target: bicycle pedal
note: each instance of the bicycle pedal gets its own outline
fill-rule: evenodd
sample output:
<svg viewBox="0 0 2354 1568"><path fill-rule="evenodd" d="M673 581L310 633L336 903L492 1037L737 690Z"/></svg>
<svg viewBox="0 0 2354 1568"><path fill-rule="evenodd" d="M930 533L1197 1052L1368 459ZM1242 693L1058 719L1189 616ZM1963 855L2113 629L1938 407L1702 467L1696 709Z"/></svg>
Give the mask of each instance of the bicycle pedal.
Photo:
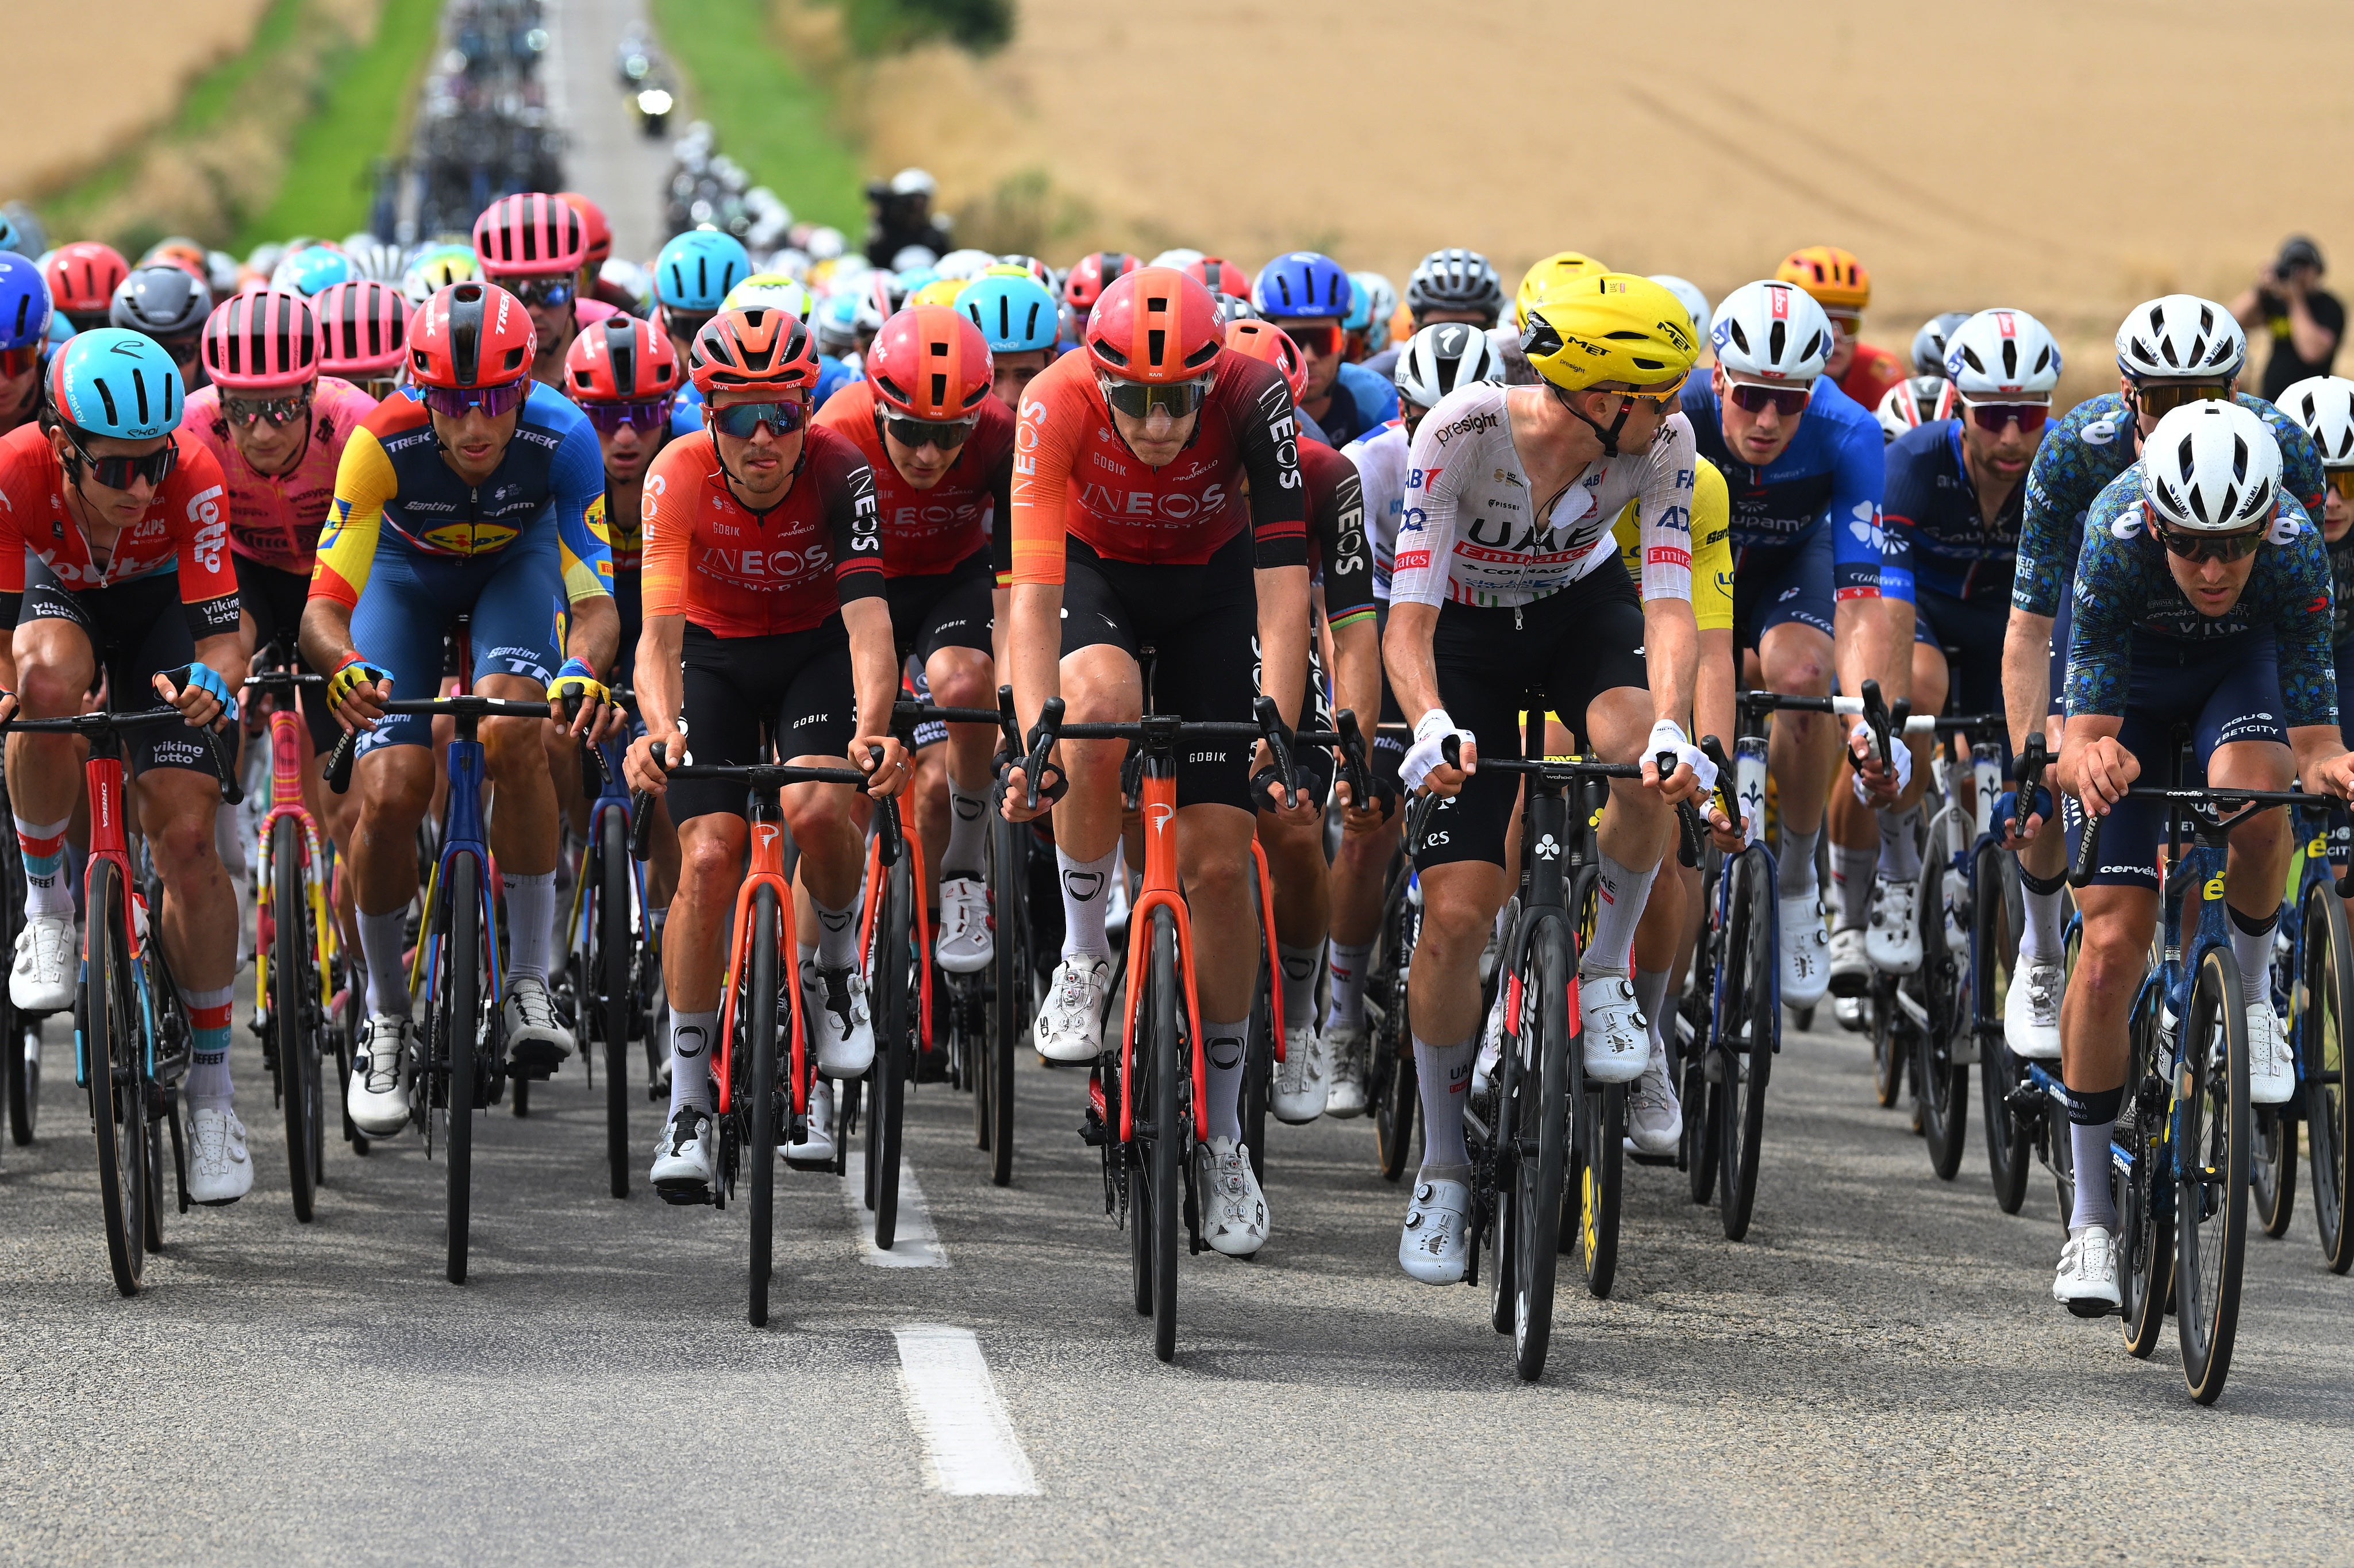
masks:
<svg viewBox="0 0 2354 1568"><path fill-rule="evenodd" d="M1625 1158L1634 1164L1655 1167L1674 1167L1678 1162L1678 1157L1673 1154L1651 1154L1639 1152L1628 1145L1624 1148Z"/></svg>
<svg viewBox="0 0 2354 1568"><path fill-rule="evenodd" d="M674 1186L667 1187L656 1184L655 1192L665 1202L674 1206L716 1206L716 1201L711 1188L705 1184L693 1187Z"/></svg>

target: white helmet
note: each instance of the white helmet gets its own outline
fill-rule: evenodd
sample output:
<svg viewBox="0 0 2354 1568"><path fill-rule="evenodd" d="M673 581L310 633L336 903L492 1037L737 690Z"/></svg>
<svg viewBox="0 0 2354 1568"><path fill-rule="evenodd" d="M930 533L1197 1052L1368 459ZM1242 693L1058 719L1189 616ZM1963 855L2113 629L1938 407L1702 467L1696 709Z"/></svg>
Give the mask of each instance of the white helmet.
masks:
<svg viewBox="0 0 2354 1568"><path fill-rule="evenodd" d="M345 246L345 253L352 262L355 278L398 285L405 270L403 253L398 246L375 239L372 236L362 236L357 242Z"/></svg>
<svg viewBox="0 0 2354 1568"><path fill-rule="evenodd" d="M1742 285L1719 303L1709 333L1717 365L1730 373L1776 381L1812 382L1827 366L1836 341L1829 320L1817 301L1795 284L1765 279Z"/></svg>
<svg viewBox="0 0 2354 1568"><path fill-rule="evenodd" d="M1710 328L1711 310L1705 296L1695 285L1684 279L1672 275L1653 275L1649 281L1659 284L1676 296L1691 316L1696 336L1707 336Z"/></svg>
<svg viewBox="0 0 2354 1568"><path fill-rule="evenodd" d="M2354 380L2320 375L2293 383L2277 397L2274 404L2305 429L2314 441L2326 469L2354 468Z"/></svg>
<svg viewBox="0 0 2354 1568"><path fill-rule="evenodd" d="M722 309L775 308L783 311L800 321L808 321L813 309L813 299L805 286L780 274L757 274L736 284L722 300Z"/></svg>
<svg viewBox="0 0 2354 1568"><path fill-rule="evenodd" d="M815 261L831 260L843 256L846 249L846 238L841 230L828 226L822 226L812 230L804 248Z"/></svg>
<svg viewBox="0 0 2354 1568"><path fill-rule="evenodd" d="M1943 378L1947 339L1953 331L1970 319L1971 313L1956 311L1939 313L1921 327L1913 341L1911 355L1916 376Z"/></svg>
<svg viewBox="0 0 2354 1568"><path fill-rule="evenodd" d="M1942 376L1922 376L1907 378L1889 389L1875 411L1886 440L1892 441L1925 423L1954 418L1957 401L1954 384Z"/></svg>
<svg viewBox="0 0 2354 1568"><path fill-rule="evenodd" d="M1426 409L1434 407L1450 392L1467 385L1502 380L1503 362L1487 332L1470 323L1445 323L1421 328L1409 339L1394 363L1394 378L1402 400Z"/></svg>
<svg viewBox="0 0 2354 1568"><path fill-rule="evenodd" d="M2048 397L2056 387L2062 369L2062 352L2050 332L2031 315L2011 308L1991 308L1978 312L1952 331L1946 341L1945 373L1961 397L1981 399Z"/></svg>
<svg viewBox="0 0 2354 1568"><path fill-rule="evenodd" d="M1182 270L1204 259L1204 252L1188 248L1174 248L1164 250L1152 258L1146 265L1155 267L1165 267Z"/></svg>
<svg viewBox="0 0 2354 1568"><path fill-rule="evenodd" d="M901 248L892 257L891 270L896 272L934 268L938 257L930 248L918 244L912 244Z"/></svg>
<svg viewBox="0 0 2354 1568"><path fill-rule="evenodd" d="M2283 466L2278 442L2262 417L2235 402L2203 400L2180 406L2166 414L2143 442L2141 487L2146 500L2166 525L2192 531L2230 532L2270 520L2279 493Z"/></svg>
<svg viewBox="0 0 2354 1568"><path fill-rule="evenodd" d="M1367 270L1350 273L1352 283L1363 290L1366 297L1366 321L1362 332L1367 354L1377 354L1387 348L1391 340L1390 323L1400 302L1394 287L1384 274Z"/></svg>
<svg viewBox="0 0 2354 1568"><path fill-rule="evenodd" d="M941 278L961 281L976 278L988 268L996 263L996 257L989 252L970 248L961 248L949 252L932 265Z"/></svg>
<svg viewBox="0 0 2354 1568"><path fill-rule="evenodd" d="M2137 307L2122 323L2115 336L2116 362L2128 377L2236 377L2244 364L2247 349L2244 333L2229 310L2212 301L2188 294L2169 294Z"/></svg>

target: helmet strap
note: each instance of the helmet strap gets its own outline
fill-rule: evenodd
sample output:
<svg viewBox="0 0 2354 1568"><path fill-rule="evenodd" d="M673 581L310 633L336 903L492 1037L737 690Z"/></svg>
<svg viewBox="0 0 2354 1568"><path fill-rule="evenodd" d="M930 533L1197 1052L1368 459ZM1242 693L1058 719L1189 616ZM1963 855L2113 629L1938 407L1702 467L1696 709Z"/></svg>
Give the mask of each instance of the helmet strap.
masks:
<svg viewBox="0 0 2354 1568"><path fill-rule="evenodd" d="M1615 458L1622 455L1617 443L1617 438L1634 407L1635 399L1622 397L1622 407L1616 419L1606 429L1576 407L1573 399L1574 396L1556 387L1551 387L1556 400L1561 406L1595 432L1606 456Z"/></svg>

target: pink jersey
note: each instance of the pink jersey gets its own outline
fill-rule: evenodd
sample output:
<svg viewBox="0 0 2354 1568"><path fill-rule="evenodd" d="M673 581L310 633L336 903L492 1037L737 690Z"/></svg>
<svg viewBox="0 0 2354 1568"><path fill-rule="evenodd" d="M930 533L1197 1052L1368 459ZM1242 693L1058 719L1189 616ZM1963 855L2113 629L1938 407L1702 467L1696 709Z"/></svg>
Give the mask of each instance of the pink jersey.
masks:
<svg viewBox="0 0 2354 1568"><path fill-rule="evenodd" d="M313 394L309 440L292 471L277 476L260 475L248 464L232 441L219 410L220 389L208 386L188 396L182 427L217 457L228 484L230 552L275 568L308 577L312 572L319 535L334 498L337 468L348 436L376 408L376 400L342 379L322 376Z"/></svg>

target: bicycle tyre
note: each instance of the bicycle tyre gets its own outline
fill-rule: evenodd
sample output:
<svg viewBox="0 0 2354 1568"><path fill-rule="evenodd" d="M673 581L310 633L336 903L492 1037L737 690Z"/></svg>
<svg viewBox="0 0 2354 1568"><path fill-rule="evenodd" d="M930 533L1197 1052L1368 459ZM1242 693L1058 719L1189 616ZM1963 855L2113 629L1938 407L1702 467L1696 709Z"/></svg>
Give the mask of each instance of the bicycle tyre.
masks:
<svg viewBox="0 0 2354 1568"><path fill-rule="evenodd" d="M2176 1247L2177 1321L2186 1383L2196 1403L2211 1405L2221 1396L2230 1367L2241 1297L2248 1216L2252 1122L2248 1088L2248 1034L2238 967L2226 948L2214 948L2201 958L2184 1028L2181 1072L2189 1092L2179 1096L2179 1138L2177 1148Z"/></svg>
<svg viewBox="0 0 2354 1568"><path fill-rule="evenodd" d="M1400 1181L1411 1152L1419 1105L1418 1072L1412 1051L1409 1000L1411 952L1418 929L1418 917L1408 893L1412 885L1410 872L1395 878L1382 928L1382 952L1374 974L1387 976L1378 1029L1373 1030L1368 1048L1375 1081L1373 1090L1378 1169L1384 1181Z"/></svg>
<svg viewBox="0 0 2354 1568"><path fill-rule="evenodd" d="M992 969L993 991L983 1046L984 1058L976 1086L976 1112L981 1146L990 1152L990 1182L1001 1187L1010 1184L1014 1140L1014 1071L1032 994L1029 917L1024 895L1028 826L1006 822L1001 814L992 813L991 898L994 922Z"/></svg>
<svg viewBox="0 0 2354 1568"><path fill-rule="evenodd" d="M1862 1001L1867 1011L1867 1026L1873 1051L1873 1079L1875 1098L1881 1108L1893 1108L1903 1096L1907 1081L1907 1054L1896 1038L1894 1012L1876 979L1867 990Z"/></svg>
<svg viewBox="0 0 2354 1568"><path fill-rule="evenodd" d="M1549 918L1542 922L1529 942L1524 995L1534 1000L1523 1004L1536 1027L1535 1074L1525 1107L1534 1117L1534 1158L1515 1160L1512 1209L1515 1372L1522 1382L1536 1382L1542 1375L1550 1342L1564 1185L1567 1163L1570 1054L1579 1048L1576 1022L1568 1001L1576 976L1565 921ZM1517 1115L1511 1124L1515 1139L1524 1146L1529 1141Z"/></svg>
<svg viewBox="0 0 2354 1568"><path fill-rule="evenodd" d="M2010 1097L2021 1081L2002 1029L2003 998L2013 980L2022 895L2014 859L1991 842L1981 844L1974 854L1970 988L1973 1025L1978 1029L1983 1134L1993 1192L2001 1213L2018 1214L2024 1202L2031 1139L2010 1106Z"/></svg>
<svg viewBox="0 0 2354 1568"><path fill-rule="evenodd" d="M1264 1186L1267 1124L1274 1068L1273 1023L1268 1010L1272 1000L1264 982L1251 1013L1243 1065L1244 1076L1238 1113L1244 1146L1257 1180Z"/></svg>
<svg viewBox="0 0 2354 1568"><path fill-rule="evenodd" d="M280 1071L281 1097L289 1159L290 1189L294 1214L299 1223L312 1223L320 1169L316 1134L321 1115L320 1070L313 1017L317 983L315 949L311 940L307 881L302 867L303 842L298 820L281 816L271 829L273 941L270 962L270 1019Z"/></svg>
<svg viewBox="0 0 2354 1568"><path fill-rule="evenodd" d="M1770 1076L1776 1023L1776 928L1771 881L1761 847L1752 846L1736 857L1728 961L1740 961L1739 988L1727 990L1737 1018L1723 1036L1723 1082L1716 1087L1721 1103L1719 1169L1721 1222L1727 1240L1744 1239L1753 1215L1759 1168L1766 1089Z"/></svg>
<svg viewBox="0 0 2354 1568"><path fill-rule="evenodd" d="M1176 1274L1180 1217L1180 1168L1187 1112L1179 1093L1181 1050L1179 1021L1182 993L1174 918L1164 907L1153 910L1150 965L1149 1031L1140 1086L1146 1092L1138 1136L1143 1141L1150 1238L1154 1357L1165 1363L1174 1359L1176 1324Z"/></svg>
<svg viewBox="0 0 2354 1568"><path fill-rule="evenodd" d="M772 1268L779 1066L779 909L774 887L764 884L755 890L748 980L737 1008L739 1024L748 1017L748 1067L731 1086L732 1112L745 1126L745 1152L749 1160L748 1322L758 1329L769 1322ZM838 1124L837 1139L847 1137Z"/></svg>
<svg viewBox="0 0 2354 1568"><path fill-rule="evenodd" d="M0 986L0 1053L5 1053L5 1082L0 1086L7 1100L11 1139L18 1147L28 1146L35 1139L39 1107L38 1020L21 1013L14 1005L4 986ZM5 932L11 942L24 926L27 891L20 847L12 833L0 833L0 918L5 920ZM0 779L0 806L8 801L5 779Z"/></svg>
<svg viewBox="0 0 2354 1568"><path fill-rule="evenodd" d="M82 1027L109 1257L116 1287L124 1298L139 1294L143 1273L149 1183L143 1053L141 1049L128 945L123 928L121 868L110 859L92 863L89 883L88 952L81 986Z"/></svg>
<svg viewBox="0 0 2354 1568"><path fill-rule="evenodd" d="M2172 1281L2172 1193L2166 1181L2172 1152L2168 1136L2171 1086L2168 1065L2160 1059L2158 1022L2159 1002L2155 986L2139 993L2129 1021L2128 1097L2122 1107L2115 1135L2134 1156L2130 1169L2121 1182L2112 1169L2111 1181L2118 1215L2116 1259L2125 1344L2129 1354L2145 1360L2153 1352L2163 1330ZM2058 1141L2065 1148L2068 1137L2063 1129Z"/></svg>
<svg viewBox="0 0 2354 1568"><path fill-rule="evenodd" d="M2348 1031L2354 1026L2354 937L2343 905L2327 885L2316 885L2305 896L2300 951L2302 969L2296 1045L2306 1085L2306 1122L2316 1222L2325 1263L2331 1272L2342 1275L2354 1266L2354 1225L2347 1222L2354 1207L2354 1163L2348 1157L2354 1145L2354 1097L2348 1080Z"/></svg>
<svg viewBox="0 0 2354 1568"><path fill-rule="evenodd" d="M478 1050L484 975L481 867L471 853L453 855L444 880L449 939L443 960L444 987L437 1032L447 1076L441 1087L446 1118L447 1193L447 1277L451 1284L464 1284L469 1266L471 1210L471 1154L477 1097Z"/></svg>
<svg viewBox="0 0 2354 1568"><path fill-rule="evenodd" d="M598 840L592 857L597 875L590 887L598 949L586 971L599 988L598 1005L602 1019L604 1063L607 1074L606 1118L610 1189L612 1198L626 1199L630 1194L629 1112L626 1066L634 1004L631 967L634 951L631 917L634 878L627 846L628 822L620 807L599 810Z"/></svg>
<svg viewBox="0 0 2354 1568"><path fill-rule="evenodd" d="M2299 1125L2282 1106L2252 1107L2251 1194L2260 1234L2275 1240L2285 1235L2293 1219Z"/></svg>
<svg viewBox="0 0 2354 1568"><path fill-rule="evenodd" d="M1584 1086L1577 1097L1577 1135L1573 1154L1573 1168L1564 1183L1564 1220L1591 1296L1607 1299L1613 1287L1620 1237L1626 1086L1587 1084L1576 1065L1572 1066L1573 1077Z"/></svg>
<svg viewBox="0 0 2354 1568"><path fill-rule="evenodd" d="M913 909L910 865L905 853L884 876L885 905L875 921L876 950L869 972L881 993L872 1012L876 1045L873 1064L869 1184L875 1218L875 1245L886 1252L895 1245L900 1183L905 1088L915 1045L915 988L911 972L916 958L911 935Z"/></svg>
<svg viewBox="0 0 2354 1568"><path fill-rule="evenodd" d="M1915 1070L1922 1100L1923 1133L1935 1173L1940 1181L1954 1181L1966 1150L1970 1074L1967 1065L1954 1062L1956 1042L1973 1023L1967 1004L1968 979L1956 960L1946 936L1944 901L1948 863L1933 854L1925 858L1915 902L1917 927L1922 944L1921 992L1929 1027L1915 1032ZM1932 826L1931 845L1945 842L1943 832Z"/></svg>

